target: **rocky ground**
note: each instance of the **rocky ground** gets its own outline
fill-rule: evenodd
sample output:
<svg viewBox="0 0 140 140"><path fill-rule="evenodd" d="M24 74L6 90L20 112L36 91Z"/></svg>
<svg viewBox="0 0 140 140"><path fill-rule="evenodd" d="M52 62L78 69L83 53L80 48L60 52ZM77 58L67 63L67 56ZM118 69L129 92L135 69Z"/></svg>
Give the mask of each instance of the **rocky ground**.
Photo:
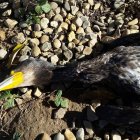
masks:
<svg viewBox="0 0 140 140"><path fill-rule="evenodd" d="M48 1L52 10L45 12L38 15L33 15L29 14L31 9L35 9L38 1L30 0L32 1L24 0L8 0L10 1L0 0L0 56L1 66L9 57L13 53L13 49L16 45L20 44L24 45L14 55L12 65L16 64L31 57L39 58L57 65L64 65L67 63L89 56L97 55L97 48L100 47L99 42L105 43L125 35L139 32L140 20L140 0L57 0ZM68 99L69 103L67 108L56 108L53 103L48 102L55 96L51 92L47 93L38 89L35 91L31 88L22 88L13 91L21 94L20 98L16 98L17 107L6 110L1 109L0 114L0 122L1 120L0 129L0 139L10 139L15 134L19 133L21 137L21 140L32 140L36 139L47 140L53 139L54 140L61 140L65 139L70 140L82 140L87 139L102 140L100 139L111 140L132 139L134 140L139 139L140 134L139 131L140 125L127 127L129 124L122 125L112 119L108 120L99 119L105 114L99 115L96 112L96 108L101 105L107 104L109 99L115 98L109 93L103 89L98 90L82 89L80 87L68 90L62 85L52 85L51 91L55 90L58 88L64 91L64 96ZM123 105L122 99L115 99L115 104L119 105ZM121 112L121 108L115 108L118 113ZM114 107L108 107L108 110L112 111ZM132 122L136 122L131 115ZM126 114L122 113L119 117ZM2 106L3 102L4 101L0 101ZM106 92L108 96L106 98Z"/></svg>

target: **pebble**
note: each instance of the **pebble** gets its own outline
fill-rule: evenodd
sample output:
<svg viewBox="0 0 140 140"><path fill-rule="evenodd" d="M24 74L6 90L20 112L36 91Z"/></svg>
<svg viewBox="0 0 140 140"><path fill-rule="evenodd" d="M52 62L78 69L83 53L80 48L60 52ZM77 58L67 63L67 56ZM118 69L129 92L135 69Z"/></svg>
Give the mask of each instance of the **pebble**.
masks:
<svg viewBox="0 0 140 140"><path fill-rule="evenodd" d="M39 44L39 40L37 38L33 38L29 40L29 43L31 47L38 46Z"/></svg>
<svg viewBox="0 0 140 140"><path fill-rule="evenodd" d="M64 5L64 7L66 11L70 11L70 5L68 1L66 1Z"/></svg>
<svg viewBox="0 0 140 140"><path fill-rule="evenodd" d="M33 31L32 33L32 37L36 38L40 38L42 36L43 32L41 31Z"/></svg>
<svg viewBox="0 0 140 140"><path fill-rule="evenodd" d="M37 46L33 46L31 52L33 57L38 57L41 53L41 51L39 47Z"/></svg>
<svg viewBox="0 0 140 140"><path fill-rule="evenodd" d="M90 22L87 20L88 21L84 21L82 27L83 25L84 30L85 29L90 26Z"/></svg>
<svg viewBox="0 0 140 140"><path fill-rule="evenodd" d="M18 105L24 104L23 103L23 99L17 98L15 100L17 104Z"/></svg>
<svg viewBox="0 0 140 140"><path fill-rule="evenodd" d="M83 23L82 19L79 17L77 17L74 22L75 22L75 25L79 27L81 27Z"/></svg>
<svg viewBox="0 0 140 140"><path fill-rule="evenodd" d="M4 3L0 3L0 9L4 9L8 7L9 3L7 2L2 2Z"/></svg>
<svg viewBox="0 0 140 140"><path fill-rule="evenodd" d="M73 55L72 51L68 49L63 52L63 53L67 61L70 61L68 60L72 59Z"/></svg>
<svg viewBox="0 0 140 140"><path fill-rule="evenodd" d="M121 140L121 136L116 132L112 132L114 133L111 133L111 139L114 140Z"/></svg>
<svg viewBox="0 0 140 140"><path fill-rule="evenodd" d="M57 55L53 55L52 57L51 55L51 63L55 65L56 65L59 60L58 56Z"/></svg>
<svg viewBox="0 0 140 140"><path fill-rule="evenodd" d="M64 134L66 139L67 140L76 140L76 138L72 132L68 129L66 129Z"/></svg>
<svg viewBox="0 0 140 140"><path fill-rule="evenodd" d="M93 140L102 140L102 138L95 136L94 135Z"/></svg>
<svg viewBox="0 0 140 140"><path fill-rule="evenodd" d="M21 49L20 54L23 55L31 55L31 48L29 46L25 46L23 47L25 48Z"/></svg>
<svg viewBox="0 0 140 140"><path fill-rule="evenodd" d="M84 129L83 128L79 128L77 132L76 133L76 139L79 140L84 140L85 132L84 134Z"/></svg>
<svg viewBox="0 0 140 140"><path fill-rule="evenodd" d="M88 2L92 7L94 4L94 0L88 0Z"/></svg>
<svg viewBox="0 0 140 140"><path fill-rule="evenodd" d="M6 32L0 29L0 41L4 41L6 37L5 33Z"/></svg>
<svg viewBox="0 0 140 140"><path fill-rule="evenodd" d="M34 31L40 31L41 29L41 28L40 24L35 24L34 27Z"/></svg>
<svg viewBox="0 0 140 140"><path fill-rule="evenodd" d="M121 7L125 2L125 0L115 0L114 5L115 8L117 9Z"/></svg>
<svg viewBox="0 0 140 140"><path fill-rule="evenodd" d="M78 12L79 8L80 7L75 6L71 6L71 13L74 15Z"/></svg>
<svg viewBox="0 0 140 140"><path fill-rule="evenodd" d="M86 46L83 51L83 54L86 55L90 55L92 53L92 49L93 48L89 47Z"/></svg>
<svg viewBox="0 0 140 140"><path fill-rule="evenodd" d="M2 16L7 17L5 16L10 16L12 12L12 10L11 9L4 11L2 14Z"/></svg>
<svg viewBox="0 0 140 140"><path fill-rule="evenodd" d="M58 7L58 4L55 2L51 2L50 4L53 11L54 10Z"/></svg>
<svg viewBox="0 0 140 140"><path fill-rule="evenodd" d="M51 27L57 28L58 26L58 22L56 21L51 21L50 24Z"/></svg>
<svg viewBox="0 0 140 140"><path fill-rule="evenodd" d="M51 28L46 28L44 31L43 29L44 33L48 34L52 34L53 33L53 29Z"/></svg>
<svg viewBox="0 0 140 140"><path fill-rule="evenodd" d="M53 140L65 140L64 135L59 132L60 133L58 133L55 135Z"/></svg>
<svg viewBox="0 0 140 140"><path fill-rule="evenodd" d="M61 47L61 43L58 39L54 39L53 43L53 47L57 49Z"/></svg>
<svg viewBox="0 0 140 140"><path fill-rule="evenodd" d="M130 34L139 33L139 30L131 29L130 32Z"/></svg>
<svg viewBox="0 0 140 140"><path fill-rule="evenodd" d="M107 132L105 135L104 133L104 140L110 140L110 136Z"/></svg>
<svg viewBox="0 0 140 140"><path fill-rule="evenodd" d="M85 33L83 28L81 27L79 27L76 32L76 34L83 34L84 36Z"/></svg>
<svg viewBox="0 0 140 140"><path fill-rule="evenodd" d="M79 53L83 51L84 47L83 45L80 45L76 47L76 49Z"/></svg>
<svg viewBox="0 0 140 140"><path fill-rule="evenodd" d="M93 136L94 133L92 125L90 121L86 121L86 120L82 123L84 123L84 126L87 133L91 136Z"/></svg>
<svg viewBox="0 0 140 140"><path fill-rule="evenodd" d="M92 122L98 120L98 118L93 107L92 106L88 106L87 109L87 120Z"/></svg>
<svg viewBox="0 0 140 140"><path fill-rule="evenodd" d="M130 25L134 25L138 24L139 20L138 22L138 18L136 18L128 22L129 27Z"/></svg>
<svg viewBox="0 0 140 140"><path fill-rule="evenodd" d="M68 35L68 41L71 42L74 38L75 40L75 35L74 31L71 31Z"/></svg>
<svg viewBox="0 0 140 140"><path fill-rule="evenodd" d="M28 26L28 24L24 22L20 22L20 25L18 25L22 28L27 28Z"/></svg>
<svg viewBox="0 0 140 140"><path fill-rule="evenodd" d="M15 20L14 20L7 18L9 19L4 20L6 21L4 22L7 27L11 29L15 27L16 24L17 26L18 22Z"/></svg>
<svg viewBox="0 0 140 140"><path fill-rule="evenodd" d="M42 29L46 29L48 26L49 20L46 18L42 18L40 22L40 25Z"/></svg>
<svg viewBox="0 0 140 140"><path fill-rule="evenodd" d="M98 25L94 25L93 28L95 31L99 32L100 31L100 27Z"/></svg>
<svg viewBox="0 0 140 140"><path fill-rule="evenodd" d="M5 58L6 54L7 56L7 51L1 48L0 51L0 60L4 58Z"/></svg>
<svg viewBox="0 0 140 140"><path fill-rule="evenodd" d="M101 4L100 3L96 3L94 7L94 10L98 10L100 8Z"/></svg>
<svg viewBox="0 0 140 140"><path fill-rule="evenodd" d="M131 24L130 29L138 30L139 28L139 26L137 25L132 25Z"/></svg>
<svg viewBox="0 0 140 140"><path fill-rule="evenodd" d="M46 35L42 35L40 39L40 43L43 44L44 44L44 43L49 41L49 36Z"/></svg>
<svg viewBox="0 0 140 140"><path fill-rule="evenodd" d="M62 29L68 30L68 23L64 22L62 22L60 26Z"/></svg>
<svg viewBox="0 0 140 140"><path fill-rule="evenodd" d="M63 108L61 108L57 110L54 114L54 118L56 119L60 119L64 118L64 117L66 113L67 109Z"/></svg>
<svg viewBox="0 0 140 140"><path fill-rule="evenodd" d="M64 2L64 0L52 0L58 3L63 4Z"/></svg>
<svg viewBox="0 0 140 140"><path fill-rule="evenodd" d="M30 57L27 55L22 55L21 57L20 55L19 62L21 62L26 60Z"/></svg>
<svg viewBox="0 0 140 140"><path fill-rule="evenodd" d="M42 94L42 93L37 87L34 93L34 96L39 98Z"/></svg>
<svg viewBox="0 0 140 140"><path fill-rule="evenodd" d="M43 133L42 138L39 140L51 140L51 138L47 133Z"/></svg>
<svg viewBox="0 0 140 140"><path fill-rule="evenodd" d="M56 14L53 19L55 21L59 22L63 22L63 18L60 14Z"/></svg>
<svg viewBox="0 0 140 140"><path fill-rule="evenodd" d="M83 9L85 10L89 10L90 8L90 4L88 3L83 3Z"/></svg>
<svg viewBox="0 0 140 140"><path fill-rule="evenodd" d="M16 36L12 37L11 42L13 43L20 44L18 43L23 43L25 41L25 37L23 33L21 32L22 33L18 33Z"/></svg>
<svg viewBox="0 0 140 140"><path fill-rule="evenodd" d="M32 98L32 90L30 89L29 91L27 88L27 91L25 90L22 92L26 93L22 95L22 97L24 100L28 100Z"/></svg>
<svg viewBox="0 0 140 140"><path fill-rule="evenodd" d="M76 31L76 25L72 23L70 26L70 30L75 31Z"/></svg>

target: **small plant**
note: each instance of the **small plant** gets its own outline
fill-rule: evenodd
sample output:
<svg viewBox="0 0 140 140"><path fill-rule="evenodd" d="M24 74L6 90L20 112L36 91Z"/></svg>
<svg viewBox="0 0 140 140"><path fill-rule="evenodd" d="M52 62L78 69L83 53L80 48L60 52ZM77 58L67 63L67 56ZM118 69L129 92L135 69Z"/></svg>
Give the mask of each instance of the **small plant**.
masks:
<svg viewBox="0 0 140 140"><path fill-rule="evenodd" d="M13 134L13 138L10 140L20 140L21 136L20 133L16 132Z"/></svg>
<svg viewBox="0 0 140 140"><path fill-rule="evenodd" d="M62 97L62 90L58 90L56 95L55 98L54 102L57 107L59 107L59 106L64 108L68 108L68 100Z"/></svg>
<svg viewBox="0 0 140 140"><path fill-rule="evenodd" d="M10 91L6 91L2 92L2 93L0 97L0 100L4 100L2 101L4 102L2 106L4 110L6 110L10 108L15 106L15 98L16 98L19 96L15 94L10 93L12 92Z"/></svg>

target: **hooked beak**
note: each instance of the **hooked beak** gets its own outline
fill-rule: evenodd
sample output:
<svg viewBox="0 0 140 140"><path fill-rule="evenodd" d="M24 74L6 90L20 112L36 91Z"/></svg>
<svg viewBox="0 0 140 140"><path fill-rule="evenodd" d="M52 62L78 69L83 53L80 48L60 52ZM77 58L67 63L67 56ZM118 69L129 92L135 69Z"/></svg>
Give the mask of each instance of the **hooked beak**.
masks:
<svg viewBox="0 0 140 140"><path fill-rule="evenodd" d="M3 81L0 83L0 91L2 91L12 89L17 87L21 84L22 84L24 80L23 73L21 72L16 72L12 71L11 74L11 76L7 78Z"/></svg>

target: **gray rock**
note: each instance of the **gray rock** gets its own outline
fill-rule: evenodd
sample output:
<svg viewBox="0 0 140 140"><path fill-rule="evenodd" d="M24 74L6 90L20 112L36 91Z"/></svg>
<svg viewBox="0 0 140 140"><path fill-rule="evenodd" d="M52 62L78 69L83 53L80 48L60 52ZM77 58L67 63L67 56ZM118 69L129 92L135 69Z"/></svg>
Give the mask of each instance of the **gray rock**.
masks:
<svg viewBox="0 0 140 140"><path fill-rule="evenodd" d="M7 2L2 2L4 3L0 3L0 9L6 9L8 7L9 3Z"/></svg>
<svg viewBox="0 0 140 140"><path fill-rule="evenodd" d="M11 42L13 43L20 44L18 43L23 43L25 41L25 37L23 33L21 32L22 33L18 33L16 36L12 37Z"/></svg>
<svg viewBox="0 0 140 140"><path fill-rule="evenodd" d="M68 49L63 52L65 53L63 53L66 59L67 60L68 60L72 59L73 55L72 51Z"/></svg>
<svg viewBox="0 0 140 140"><path fill-rule="evenodd" d="M51 43L47 42L46 42L41 46L41 50L45 52L50 50L51 48L52 50L52 46Z"/></svg>
<svg viewBox="0 0 140 140"><path fill-rule="evenodd" d="M8 19L10 18L6 19L4 23L7 27L12 29L12 28L16 27L15 26L18 22L16 20Z"/></svg>
<svg viewBox="0 0 140 140"><path fill-rule="evenodd" d="M2 16L7 17L5 16L10 16L12 12L12 10L11 9L4 11L2 14Z"/></svg>
<svg viewBox="0 0 140 140"><path fill-rule="evenodd" d="M84 134L84 129L83 128L79 128L77 132L76 133L76 139L79 140L84 140L85 132Z"/></svg>
<svg viewBox="0 0 140 140"><path fill-rule="evenodd" d="M40 24L35 24L34 27L34 31L40 31L41 29L41 28Z"/></svg>
<svg viewBox="0 0 140 140"><path fill-rule="evenodd" d="M61 108L57 110L54 114L54 118L57 119L61 119L65 116L67 109L63 108Z"/></svg>
<svg viewBox="0 0 140 140"><path fill-rule="evenodd" d="M42 29L46 29L48 26L49 20L46 18L42 18L40 24Z"/></svg>
<svg viewBox="0 0 140 140"><path fill-rule="evenodd" d="M93 136L94 133L92 125L90 121L86 121L85 119L84 123L83 121L85 129L88 134L88 135Z"/></svg>
<svg viewBox="0 0 140 140"><path fill-rule="evenodd" d="M21 28L27 28L28 26L28 24L24 22L21 22L20 25Z"/></svg>
<svg viewBox="0 0 140 140"><path fill-rule="evenodd" d="M60 132L55 135L53 140L64 140L65 139L63 134L61 134Z"/></svg>
<svg viewBox="0 0 140 140"><path fill-rule="evenodd" d="M7 51L3 49L0 49L0 60L4 58L5 58L6 54L7 56Z"/></svg>
<svg viewBox="0 0 140 140"><path fill-rule="evenodd" d="M87 120L92 122L98 120L98 118L93 107L92 106L88 106L87 109Z"/></svg>
<svg viewBox="0 0 140 140"><path fill-rule="evenodd" d="M64 5L64 7L66 11L70 11L70 5L68 1L66 1Z"/></svg>

